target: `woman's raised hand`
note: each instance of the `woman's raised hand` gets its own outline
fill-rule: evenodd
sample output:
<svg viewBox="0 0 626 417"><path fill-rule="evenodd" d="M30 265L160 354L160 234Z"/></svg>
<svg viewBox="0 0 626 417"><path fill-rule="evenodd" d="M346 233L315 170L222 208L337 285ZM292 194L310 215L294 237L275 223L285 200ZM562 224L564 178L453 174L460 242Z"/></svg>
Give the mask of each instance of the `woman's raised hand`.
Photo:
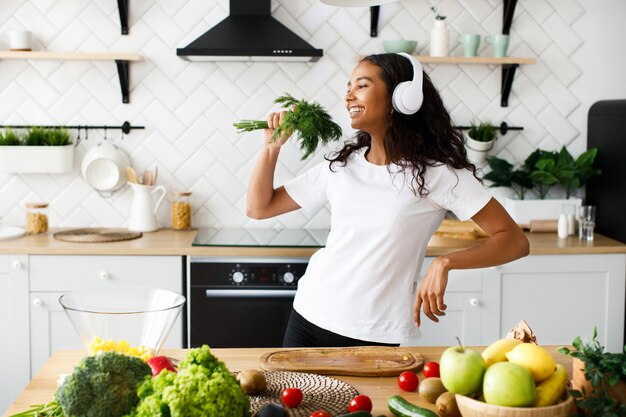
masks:
<svg viewBox="0 0 626 417"><path fill-rule="evenodd" d="M275 139L273 135L275 130L283 123L285 115L287 114L287 111L281 111L279 112L274 112L269 114L267 120L268 128L264 130L264 138L265 142L271 146L279 147L283 145L289 138L293 132L288 132Z"/></svg>

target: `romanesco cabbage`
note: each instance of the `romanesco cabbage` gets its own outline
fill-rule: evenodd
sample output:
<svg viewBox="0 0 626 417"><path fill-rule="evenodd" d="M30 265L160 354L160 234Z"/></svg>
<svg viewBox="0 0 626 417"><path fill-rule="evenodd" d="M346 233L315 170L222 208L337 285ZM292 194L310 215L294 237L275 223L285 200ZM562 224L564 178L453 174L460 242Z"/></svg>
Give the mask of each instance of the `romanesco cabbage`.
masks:
<svg viewBox="0 0 626 417"><path fill-rule="evenodd" d="M208 346L204 345L200 348L191 350L180 363L178 373L163 371L152 379L146 380L139 386L138 393L140 400L136 408L127 417L249 417L249 400L237 381L224 364L211 354Z"/></svg>

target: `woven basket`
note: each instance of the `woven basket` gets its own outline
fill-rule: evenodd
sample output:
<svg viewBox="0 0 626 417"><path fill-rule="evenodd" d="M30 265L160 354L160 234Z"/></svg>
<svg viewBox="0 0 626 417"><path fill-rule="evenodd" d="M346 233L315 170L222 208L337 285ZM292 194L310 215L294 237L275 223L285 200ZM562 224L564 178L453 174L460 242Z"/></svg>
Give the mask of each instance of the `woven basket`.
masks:
<svg viewBox="0 0 626 417"><path fill-rule="evenodd" d="M285 408L290 417L309 417L314 411L322 409L333 415L347 414L349 404L352 398L358 394L357 390L349 384L330 377L316 374L285 371L262 371L267 381L267 387L262 395L250 395L250 411L252 416L265 405L271 403L282 404L281 395L283 390L288 387L299 388L303 394L302 404L295 408Z"/></svg>
<svg viewBox="0 0 626 417"><path fill-rule="evenodd" d="M462 395L455 395L458 407L463 417L565 417L569 416L574 405L574 400L569 394L565 400L555 405L544 407L507 407L488 404Z"/></svg>
<svg viewBox="0 0 626 417"><path fill-rule="evenodd" d="M136 239L142 236L142 233L138 232L130 231L126 229L102 228L81 228L79 229L71 229L54 233L53 236L57 240L76 243L98 243L115 242Z"/></svg>

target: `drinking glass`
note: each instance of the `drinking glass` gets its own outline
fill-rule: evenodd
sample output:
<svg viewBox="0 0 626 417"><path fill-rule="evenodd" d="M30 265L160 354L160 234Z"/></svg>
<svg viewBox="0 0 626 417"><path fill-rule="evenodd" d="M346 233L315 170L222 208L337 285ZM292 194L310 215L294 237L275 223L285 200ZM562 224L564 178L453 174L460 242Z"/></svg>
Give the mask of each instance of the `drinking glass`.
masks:
<svg viewBox="0 0 626 417"><path fill-rule="evenodd" d="M586 205L584 206L580 206L579 211L579 240L592 241L594 238L594 233L596 214L596 206Z"/></svg>

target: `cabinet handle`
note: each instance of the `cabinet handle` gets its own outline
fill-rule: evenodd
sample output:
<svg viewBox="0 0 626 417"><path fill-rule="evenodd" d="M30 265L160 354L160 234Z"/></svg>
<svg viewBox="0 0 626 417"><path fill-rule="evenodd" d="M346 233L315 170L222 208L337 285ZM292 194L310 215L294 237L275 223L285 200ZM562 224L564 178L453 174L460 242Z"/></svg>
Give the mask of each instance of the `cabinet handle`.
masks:
<svg viewBox="0 0 626 417"><path fill-rule="evenodd" d="M21 261L16 259L16 260L13 261L12 265L14 269L21 269L22 267L22 263Z"/></svg>
<svg viewBox="0 0 626 417"><path fill-rule="evenodd" d="M38 298L35 298L33 301L33 305L37 307L41 307L43 304L42 300Z"/></svg>
<svg viewBox="0 0 626 417"><path fill-rule="evenodd" d="M106 271L101 271L99 275L101 279L105 280L108 279L109 279L109 273Z"/></svg>
<svg viewBox="0 0 626 417"><path fill-rule="evenodd" d="M479 300L476 298L471 298L469 301L470 306L475 307L479 305Z"/></svg>

